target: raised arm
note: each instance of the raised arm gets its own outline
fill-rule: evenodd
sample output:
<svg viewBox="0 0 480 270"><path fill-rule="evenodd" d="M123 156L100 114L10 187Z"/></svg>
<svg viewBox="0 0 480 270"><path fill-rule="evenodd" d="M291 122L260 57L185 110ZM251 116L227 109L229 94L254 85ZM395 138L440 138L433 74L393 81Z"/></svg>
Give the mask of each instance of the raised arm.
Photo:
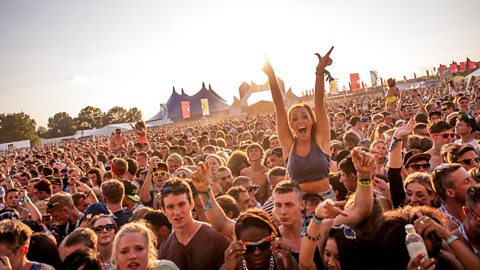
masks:
<svg viewBox="0 0 480 270"><path fill-rule="evenodd" d="M222 209L215 199L214 195L209 185L210 174L208 164L204 163L199 165L199 169L192 174L192 182L196 189L198 190L207 219L214 229L224 234L229 237L233 236L234 230L235 222L227 217Z"/></svg>
<svg viewBox="0 0 480 270"><path fill-rule="evenodd" d="M341 202L334 202L328 199L318 205L314 212L314 216L307 227L305 236L302 237L300 249L299 260L299 269L304 270L315 270L316 266L313 260L315 251L318 246L317 243L318 239L320 236L321 228L323 219L329 219L337 217L339 215L347 216L349 215L335 206Z"/></svg>
<svg viewBox="0 0 480 270"><path fill-rule="evenodd" d="M314 97L315 110L316 124L316 142L325 153L330 154L330 127L327 114L324 97L325 97L325 76L326 72L325 68L333 63L331 57L330 59L330 54L334 48L333 45L324 57L320 56L320 54L316 53L319 60L316 70L315 90Z"/></svg>
<svg viewBox="0 0 480 270"><path fill-rule="evenodd" d="M335 219L334 224L345 224L351 226L355 226L364 220L371 212L373 208L373 204L372 175L376 168L374 157L370 154L363 151L357 147L352 151L351 158L357 172L358 182L355 194L354 204L346 209L345 210L349 217L343 216L337 216Z"/></svg>
<svg viewBox="0 0 480 270"><path fill-rule="evenodd" d="M403 185L403 181L401 175L401 169L403 165L402 152L403 145L402 144L403 139L410 134L413 130L415 123L414 117L408 121L408 123L401 126L395 130L392 140L392 144L389 149L389 157L387 166L388 170L389 182L391 195L394 208L400 206L403 202L405 198L405 193Z"/></svg>
<svg viewBox="0 0 480 270"><path fill-rule="evenodd" d="M150 161L149 167L147 173L147 174L138 194L142 202L142 203L146 204L152 200L150 193L150 192L152 188L153 168L157 166L157 162L152 158Z"/></svg>
<svg viewBox="0 0 480 270"><path fill-rule="evenodd" d="M263 70L268 77L271 90L272 98L275 106L276 114L276 120L277 132L281 145L283 149L283 154L285 160L289 154L294 141L293 135L288 124L288 118L287 113L281 92L276 77L275 73L271 65L267 60L264 65Z"/></svg>

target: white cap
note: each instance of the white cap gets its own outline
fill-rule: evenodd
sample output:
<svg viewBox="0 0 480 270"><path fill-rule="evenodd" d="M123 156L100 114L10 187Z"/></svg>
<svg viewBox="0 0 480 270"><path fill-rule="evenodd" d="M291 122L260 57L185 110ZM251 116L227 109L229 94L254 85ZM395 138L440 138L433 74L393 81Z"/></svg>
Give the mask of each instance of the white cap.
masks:
<svg viewBox="0 0 480 270"><path fill-rule="evenodd" d="M405 229L407 233L411 233L415 232L415 229L413 225L411 224L407 224L406 226L405 224Z"/></svg>

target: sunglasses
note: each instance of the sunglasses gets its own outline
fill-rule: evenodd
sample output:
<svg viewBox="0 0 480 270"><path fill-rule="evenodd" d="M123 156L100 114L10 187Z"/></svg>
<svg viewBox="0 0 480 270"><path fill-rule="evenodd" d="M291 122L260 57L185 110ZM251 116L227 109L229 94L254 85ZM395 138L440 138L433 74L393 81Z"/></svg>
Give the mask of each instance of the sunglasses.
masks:
<svg viewBox="0 0 480 270"><path fill-rule="evenodd" d="M50 209L54 208L55 207L60 204L60 201L56 201L58 202L48 203L47 204L47 208Z"/></svg>
<svg viewBox="0 0 480 270"><path fill-rule="evenodd" d="M431 169L430 168L431 165L428 163L425 164L417 164L409 165L409 168L412 168L413 170L417 170L417 171L423 168L425 170Z"/></svg>
<svg viewBox="0 0 480 270"><path fill-rule="evenodd" d="M245 189L250 193L257 193L259 191L260 187L259 185L253 185Z"/></svg>
<svg viewBox="0 0 480 270"><path fill-rule="evenodd" d="M446 111L450 108L443 108L440 110L445 111Z"/></svg>
<svg viewBox="0 0 480 270"><path fill-rule="evenodd" d="M355 231L348 226L344 224L339 224L332 227L334 229L343 230L343 233L346 238L351 240L355 240L357 238L356 233Z"/></svg>
<svg viewBox="0 0 480 270"><path fill-rule="evenodd" d="M109 224L105 225L102 225L94 227L93 228L94 231L98 233L99 233L105 230L106 231L108 232L114 230L114 228L115 228L113 224Z"/></svg>
<svg viewBox="0 0 480 270"><path fill-rule="evenodd" d="M162 194L164 194L177 191L184 191L188 188L185 185L181 184L179 185L165 186L161 191Z"/></svg>
<svg viewBox="0 0 480 270"><path fill-rule="evenodd" d="M252 253L258 248L263 251L269 249L271 246L271 242L276 238L272 235L270 235L258 241L254 242L248 242L240 241L240 244L245 245L247 254L248 253Z"/></svg>
<svg viewBox="0 0 480 270"><path fill-rule="evenodd" d="M435 168L433 172L434 174L433 183L436 182L438 182L441 188L445 193L446 191L446 189L442 181L438 176L440 174L444 171L445 171L446 168L444 164L440 164Z"/></svg>
<svg viewBox="0 0 480 270"><path fill-rule="evenodd" d="M441 136L445 139L451 138L450 139L454 138L455 134L453 133L445 133L443 134L437 134L437 136Z"/></svg>
<svg viewBox="0 0 480 270"><path fill-rule="evenodd" d="M474 160L477 164L478 163L480 162L480 158L475 158L471 159L466 159L459 161L458 162L458 163L462 163L466 165L472 165L472 164Z"/></svg>
<svg viewBox="0 0 480 270"><path fill-rule="evenodd" d="M190 174L189 174L185 172L183 173L176 173L176 176L180 178L186 178L190 177Z"/></svg>
<svg viewBox="0 0 480 270"><path fill-rule="evenodd" d="M156 171L151 174L155 177L156 177L160 175L163 176L167 175L168 172L164 171Z"/></svg>

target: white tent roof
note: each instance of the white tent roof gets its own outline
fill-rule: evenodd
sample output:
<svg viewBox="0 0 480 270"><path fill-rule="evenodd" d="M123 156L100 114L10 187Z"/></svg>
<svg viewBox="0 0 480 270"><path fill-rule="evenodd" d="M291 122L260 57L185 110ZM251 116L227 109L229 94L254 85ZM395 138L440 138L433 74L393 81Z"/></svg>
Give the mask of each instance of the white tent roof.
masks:
<svg viewBox="0 0 480 270"><path fill-rule="evenodd" d="M476 76L474 77L479 78L480 76L480 68L476 70L466 76L465 75L465 79L467 79L471 76Z"/></svg>

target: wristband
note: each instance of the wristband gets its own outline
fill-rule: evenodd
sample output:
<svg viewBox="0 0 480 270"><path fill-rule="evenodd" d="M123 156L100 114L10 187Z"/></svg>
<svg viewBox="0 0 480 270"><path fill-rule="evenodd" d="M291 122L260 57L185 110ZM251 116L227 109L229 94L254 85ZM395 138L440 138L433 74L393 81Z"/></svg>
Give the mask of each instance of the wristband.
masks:
<svg viewBox="0 0 480 270"><path fill-rule="evenodd" d="M28 197L27 196L23 196L19 201L22 203L29 203L30 201Z"/></svg>
<svg viewBox="0 0 480 270"><path fill-rule="evenodd" d="M447 241L447 245L449 245L456 240L458 240L458 237L452 234L447 240L446 243Z"/></svg>
<svg viewBox="0 0 480 270"><path fill-rule="evenodd" d="M370 186L372 183L372 179L370 178L364 179L358 178L358 184L362 186Z"/></svg>
<svg viewBox="0 0 480 270"><path fill-rule="evenodd" d="M312 216L312 221L317 224L321 224L323 219L322 218L318 218L315 214L315 212Z"/></svg>
<svg viewBox="0 0 480 270"><path fill-rule="evenodd" d="M211 200L210 195L211 190L210 187L208 187L207 192L198 192L201 194L206 194L207 198L207 202L203 205L203 210L206 212L212 209L213 207Z"/></svg>

